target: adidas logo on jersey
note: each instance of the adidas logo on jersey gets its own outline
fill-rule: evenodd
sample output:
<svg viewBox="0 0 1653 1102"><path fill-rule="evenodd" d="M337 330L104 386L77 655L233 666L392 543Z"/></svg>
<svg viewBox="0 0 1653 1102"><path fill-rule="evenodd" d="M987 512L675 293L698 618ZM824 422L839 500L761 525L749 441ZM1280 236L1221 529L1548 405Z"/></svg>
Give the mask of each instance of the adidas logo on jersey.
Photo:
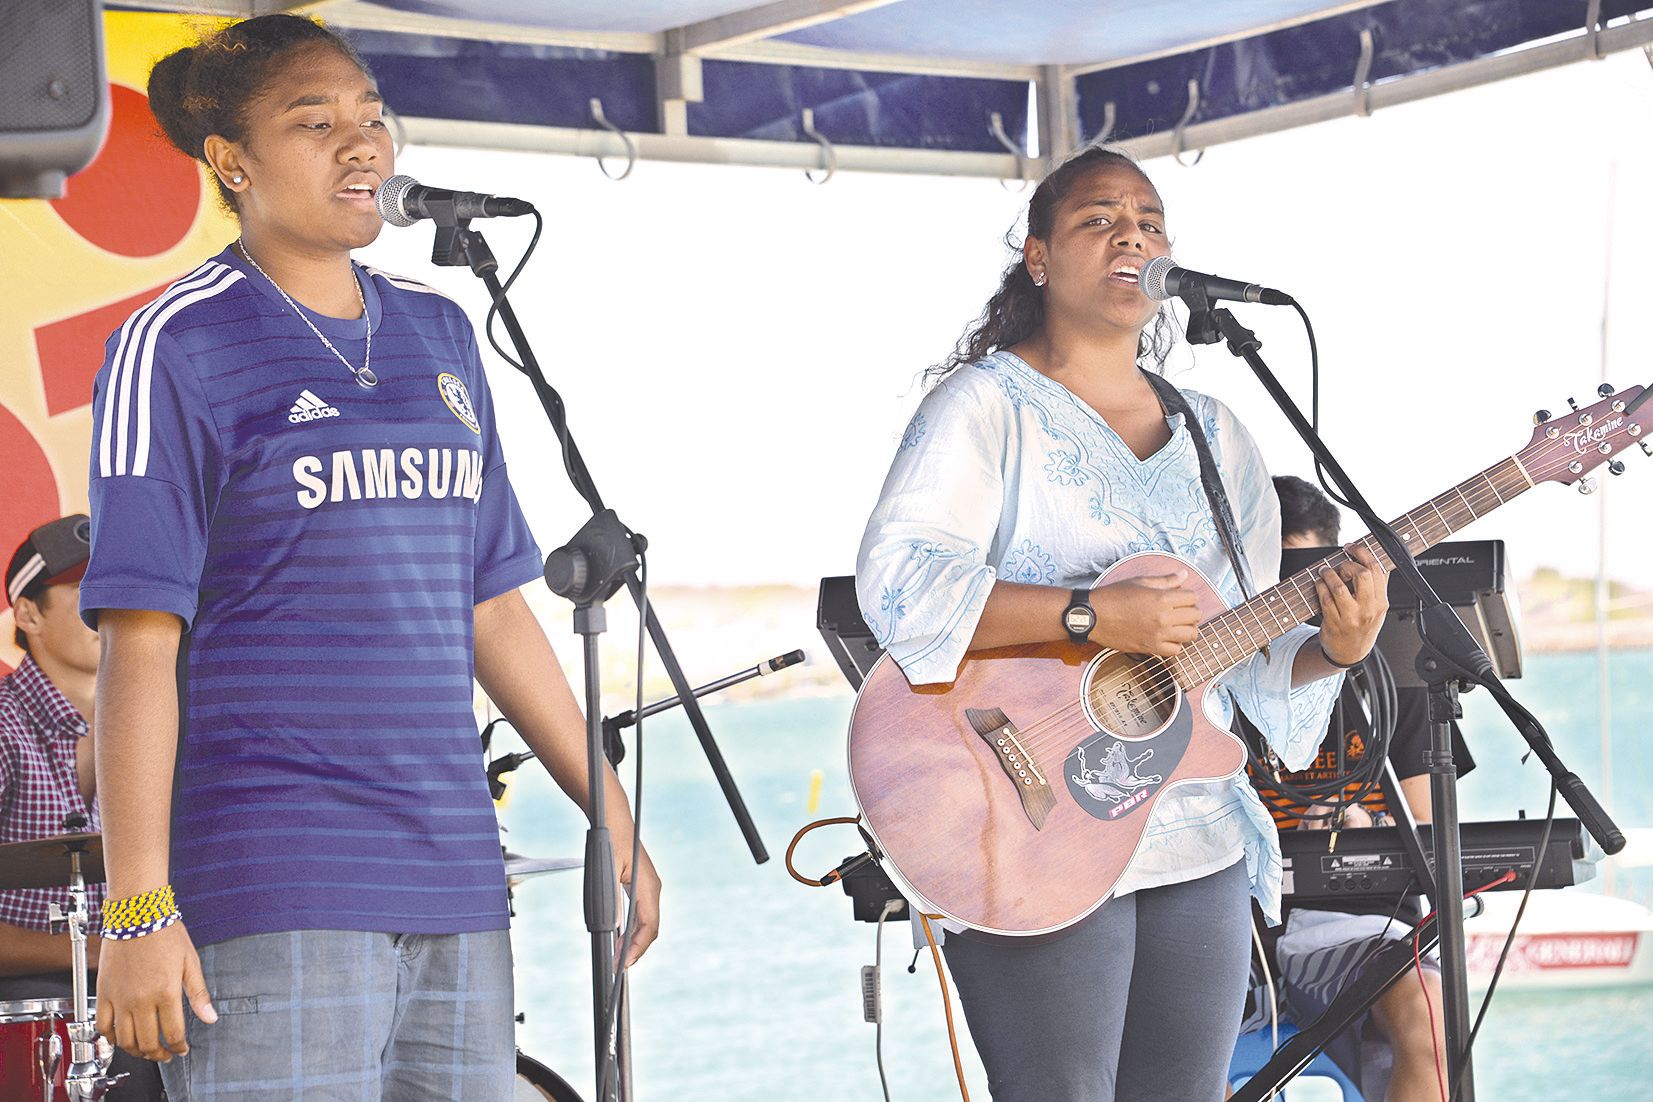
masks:
<svg viewBox="0 0 1653 1102"><path fill-rule="evenodd" d="M291 407L288 419L290 423L302 423L339 416L340 412L336 407L330 406L306 388L301 393L297 402Z"/></svg>

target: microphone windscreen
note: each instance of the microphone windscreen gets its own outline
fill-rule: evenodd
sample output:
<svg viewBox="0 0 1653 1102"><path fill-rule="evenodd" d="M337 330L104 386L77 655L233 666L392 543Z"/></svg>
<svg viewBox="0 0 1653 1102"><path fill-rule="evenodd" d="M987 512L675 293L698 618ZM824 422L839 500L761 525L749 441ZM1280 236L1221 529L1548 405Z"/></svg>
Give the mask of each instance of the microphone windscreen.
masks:
<svg viewBox="0 0 1653 1102"><path fill-rule="evenodd" d="M1151 259L1143 269L1139 278L1140 287L1145 295L1153 300L1162 301L1171 297L1172 293L1166 286L1166 281L1170 272L1177 267L1176 262L1168 254Z"/></svg>
<svg viewBox="0 0 1653 1102"><path fill-rule="evenodd" d="M408 227L415 224L417 217L408 213L404 206L404 201L409 191L419 185L410 175L397 174L384 181L376 192L375 203L379 214L386 223L399 227Z"/></svg>

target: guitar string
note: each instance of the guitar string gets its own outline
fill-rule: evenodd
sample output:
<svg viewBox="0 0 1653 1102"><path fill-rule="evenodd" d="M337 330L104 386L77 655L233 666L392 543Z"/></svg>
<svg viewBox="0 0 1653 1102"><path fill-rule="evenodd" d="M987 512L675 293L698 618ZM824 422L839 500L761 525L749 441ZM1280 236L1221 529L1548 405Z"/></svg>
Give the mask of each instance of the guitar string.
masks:
<svg viewBox="0 0 1653 1102"><path fill-rule="evenodd" d="M1430 499L1404 516L1409 519L1426 509L1432 509L1445 530L1441 535L1430 540L1430 546L1536 485L1538 480L1531 477L1531 470L1520 462L1522 452L1482 471L1478 476L1484 485L1475 487L1466 495L1463 487L1477 475ZM1082 737L1095 731L1087 715L1078 715L1085 711L1085 699L1083 695L1079 700L1062 707L1017 730L1018 739L1031 755L1036 749L1046 751L1059 744L1070 742L1076 733ZM1140 686L1149 694L1165 693L1169 685L1175 685L1164 700L1175 701L1175 691L1183 689L1169 660L1156 657L1135 664L1122 673L1100 683L1104 691L1112 690L1139 678L1142 671L1156 663L1162 663L1165 668ZM1353 560L1345 547L1310 567L1296 573L1272 589L1278 589L1289 581L1302 598L1300 578L1316 579L1315 570ZM1449 523L1437 502L1455 493L1471 514L1469 519L1456 525ZM1556 438L1539 445L1527 459L1548 461L1554 451L1565 453L1570 446L1564 439ZM1202 676L1197 684L1211 679L1249 657L1257 648L1254 638L1252 647L1245 650L1238 661ZM1257 598L1253 598L1212 618L1208 625L1231 612L1242 611L1240 620L1247 636L1251 634L1250 628L1243 623L1243 611ZM1516 472L1522 475L1521 485L1509 485L1507 464L1516 462ZM1506 479L1505 489L1514 491L1507 496L1499 492L1496 476ZM1370 534L1353 543L1365 546L1375 539ZM1256 626L1266 633L1267 628L1258 614ZM1069 721L1081 718L1085 721L1082 726L1071 726ZM1425 524L1403 525L1423 532ZM1477 505L1489 506L1484 514L1478 509ZM1278 616L1271 610L1269 614L1279 623ZM1381 547L1375 551L1382 557ZM1237 640L1241 631L1235 630Z"/></svg>
<svg viewBox="0 0 1653 1102"><path fill-rule="evenodd" d="M1507 496L1499 492L1494 472L1506 477L1509 471L1499 471L1512 460L1519 462L1521 452L1516 455L1479 473L1483 485L1473 487L1467 495L1462 486L1474 480L1475 476L1431 499L1405 515L1408 519L1427 509L1435 511L1438 522L1447 530L1431 541L1431 545L1484 515L1477 506L1487 505L1487 514L1497 508L1492 499L1500 505L1530 488L1526 483L1536 481L1521 465L1522 485L1506 485L1506 489L1515 491ZM1035 750L1046 751L1078 734L1082 736L1095 730L1085 712L1085 701L1083 695L1078 701L1068 704L1017 729L1018 740L1031 755ZM1106 693L1140 678L1143 671L1158 663L1164 667L1140 687L1150 695L1165 693L1165 702L1175 701L1175 691L1180 690L1186 695L1169 660L1154 657L1138 663L1098 684ZM1310 567L1295 573L1259 597L1290 582L1301 598L1308 599L1301 591L1301 579L1318 580L1317 570L1333 567L1352 560L1345 547ZM1472 515L1467 520L1456 525L1449 523L1437 502L1453 494L1457 495ZM1547 440L1528 459L1548 459L1547 452L1566 451L1569 446L1563 439ZM1232 612L1241 612L1240 624L1249 638L1252 629L1244 623L1244 611L1258 598L1253 598L1212 618L1208 625ZM1253 638L1252 646L1244 651L1238 661L1201 677L1201 682L1209 680L1249 657L1258 648ZM1258 628L1266 633L1267 629L1256 609L1252 610ZM1369 545L1376 538L1368 535L1350 544ZM1069 726L1067 720L1085 719L1083 726ZM1405 526L1423 531L1425 524L1411 524ZM1269 615L1279 624L1279 617L1270 609ZM1234 633L1237 640L1242 632L1237 629ZM1051 730L1059 724L1065 729ZM1214 649L1214 644L1208 643L1208 649ZM1381 546L1376 552L1382 557ZM1318 590L1314 602L1318 605Z"/></svg>
<svg viewBox="0 0 1653 1102"><path fill-rule="evenodd" d="M1426 509L1433 510L1446 531L1429 542L1431 546L1530 488L1538 482L1520 462L1521 455L1528 449L1523 450L1452 487L1405 514L1406 519ZM1321 580L1314 570L1333 568L1353 560L1345 546L1317 563L1288 577L1264 593L1215 615L1201 627L1208 627L1230 613L1240 613L1236 620L1240 626L1232 632L1238 642L1243 630L1250 647L1240 642L1240 657L1228 666L1213 667L1201 680L1209 680L1249 657L1258 647L1250 626L1245 623L1245 614L1249 608L1257 627L1265 633L1265 643L1271 640L1259 611L1249 607L1258 599L1290 582L1300 598L1306 601L1311 596L1302 592L1300 579L1313 583ZM1448 522L1437 501L1448 497L1455 493L1461 502L1467 506L1471 515L1469 519L1455 525ZM1524 485L1513 486L1514 493L1507 497L1499 493L1495 475L1503 479L1511 473L1506 468L1513 461L1516 465L1516 473L1521 474ZM1550 459L1546 453L1557 451L1565 452L1569 446L1563 438L1557 437L1537 445L1529 459ZM1112 690L1138 678L1140 670L1150 663L1140 663L1100 685L1105 690ZM1380 546L1373 547L1376 538L1369 534L1354 542L1365 547L1381 559L1386 554ZM1145 686L1154 691L1163 689L1167 680L1176 681L1176 672L1172 670ZM1485 484L1472 488L1476 503L1472 503L1462 488L1478 477ZM1197 643L1206 642L1209 649L1215 650L1217 636L1213 635L1208 639L1197 639L1184 648L1184 652ZM1279 627L1279 616L1270 608L1269 613ZM1424 530L1425 524L1412 524L1406 526ZM1483 514L1475 505L1490 505ZM1314 599L1318 604L1318 590L1313 590ZM1229 647L1226 641L1220 645L1226 651ZM1490 504L1488 494L1498 503ZM1036 727L1040 721L1036 721L1029 728ZM1055 718L1053 714L1042 719ZM1226 659L1229 655L1225 654L1219 657Z"/></svg>
<svg viewBox="0 0 1653 1102"><path fill-rule="evenodd" d="M1165 692L1171 683L1177 683L1177 688L1181 688L1176 671L1168 660L1156 656L1145 661L1139 662L1124 671L1110 676L1096 684L1106 693L1134 681L1140 681L1139 687L1151 695ZM1311 584L1320 580L1316 571L1335 567L1353 560L1346 547L1340 549L1312 566L1293 574L1273 588L1277 589L1289 583L1301 599L1308 601L1309 595L1302 592L1302 583L1307 579ZM1083 700L1077 703L1068 705L1034 721L1017 734L1027 733L1029 737L1036 739L1038 729L1048 726L1050 721L1062 719L1083 708ZM1255 638L1251 636L1251 628L1243 624L1243 614L1241 615L1242 626L1252 645L1248 648L1241 644L1242 652L1238 660L1225 667L1212 668L1211 663L1201 662L1201 669L1208 671L1197 675L1200 681L1205 681L1246 659L1257 647ZM1257 597L1229 609L1207 621L1207 627L1228 613L1245 610ZM1155 674L1153 678L1144 682L1140 680L1143 670L1159 662L1164 668ZM1440 521L1447 530L1440 538L1450 534L1456 529L1446 521L1438 506L1433 505L1433 499L1427 505L1435 510L1440 517ZM1476 490L1476 504L1489 504L1487 494L1491 488L1489 483L1489 487ZM1256 626L1266 634L1268 630L1260 615L1253 610ZM1374 541L1374 537L1368 536L1354 543L1368 547ZM1272 610L1268 613L1275 621L1275 626L1279 627L1279 617ZM1493 496L1497 496L1500 502L1506 499L1492 490ZM1318 606L1318 590L1314 590L1315 605ZM1237 640L1242 632L1237 629L1234 633ZM1407 525L1421 530L1423 525ZM1210 648L1215 646L1209 640L1205 640ZM1229 658L1233 655L1225 654L1222 658ZM1221 645L1228 650L1226 642ZM1477 513L1472 505L1471 512ZM1214 634L1211 639L1219 638ZM1465 525L1461 524L1456 526L1460 528ZM1374 550L1381 552L1381 547ZM1188 652L1185 646L1183 653Z"/></svg>
<svg viewBox="0 0 1653 1102"><path fill-rule="evenodd" d="M1017 728L1018 739L1029 755L1050 750L1053 746L1069 744L1076 734L1083 737L1095 731L1085 711L1085 698L1088 692L1077 700L1033 721L1024 728ZM1186 698L1187 693L1178 680L1170 661L1156 656L1128 667L1125 671L1098 683L1106 693L1140 678L1143 671L1158 663L1164 667L1139 686L1147 695L1161 697L1160 703L1174 703L1176 690L1181 690ZM1295 573L1279 584L1290 582L1301 598L1308 599L1301 592L1300 578L1316 579L1315 571L1333 564L1339 565L1345 561L1353 561L1346 548L1341 549L1310 567ZM1475 505L1490 505L1489 494L1501 503L1510 499L1499 494L1488 475L1486 487L1475 490L1475 504L1457 487L1448 493L1456 492L1470 508L1472 521L1481 515ZM1197 684L1208 681L1243 661L1258 649L1253 639L1253 646L1244 652L1236 662L1199 677ZM1449 525L1432 499L1425 505L1435 510L1446 531L1439 539L1468 524ZM1375 538L1369 535L1354 543L1368 545ZM1229 612L1244 608L1248 601L1212 619L1208 624ZM1404 526L1422 531L1423 525L1413 524ZM1259 616L1257 626L1266 630ZM1318 606L1318 591L1315 591L1315 605ZM1425 506L1421 506L1412 513L1420 512ZM1522 485L1519 490L1523 491L1529 487Z"/></svg>

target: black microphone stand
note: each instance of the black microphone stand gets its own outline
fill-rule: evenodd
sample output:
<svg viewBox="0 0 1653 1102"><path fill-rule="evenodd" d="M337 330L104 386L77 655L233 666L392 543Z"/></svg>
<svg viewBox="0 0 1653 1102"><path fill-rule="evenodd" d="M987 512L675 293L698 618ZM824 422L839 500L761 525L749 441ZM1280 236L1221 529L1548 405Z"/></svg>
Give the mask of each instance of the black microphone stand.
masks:
<svg viewBox="0 0 1653 1102"><path fill-rule="evenodd" d="M1495 697L1554 778L1563 795L1608 854L1623 848L1624 836L1579 779L1560 760L1542 727L1518 704L1498 680L1486 655L1449 607L1433 591L1415 564L1406 543L1371 507L1260 356L1261 341L1225 308L1214 308L1204 288L1197 285L1179 294L1191 310L1187 330L1190 343L1210 344L1225 339L1228 350L1248 364L1295 430L1385 551L1393 569L1413 592L1421 606L1417 624L1421 642L1416 664L1418 676L1428 687L1431 748L1426 758L1431 776L1436 922L1439 934L1448 1080L1455 1085L1455 1096L1473 1102L1475 1086L1466 1043L1469 1035L1469 1002L1463 917L1463 881L1455 766L1451 749L1450 720L1462 713L1456 697L1459 684L1481 683Z"/></svg>
<svg viewBox="0 0 1653 1102"><path fill-rule="evenodd" d="M597 637L607 627L603 602L624 584L638 606L655 651L668 674L753 857L761 865L769 856L654 610L645 597L636 569L647 540L625 527L604 504L568 428L563 400L547 381L498 279L498 262L481 233L472 229L448 198L427 200L426 213L437 224L431 261L438 266L468 266L482 281L518 353L521 371L528 377L559 441L570 481L592 510L592 518L569 543L547 557L546 578L553 590L575 601L574 628L583 637L590 823L585 852L585 915L592 946L595 1071L599 1102L614 1102L629 1095L621 1015L610 1011L625 986L615 967L618 906L611 842L605 819L604 746Z"/></svg>

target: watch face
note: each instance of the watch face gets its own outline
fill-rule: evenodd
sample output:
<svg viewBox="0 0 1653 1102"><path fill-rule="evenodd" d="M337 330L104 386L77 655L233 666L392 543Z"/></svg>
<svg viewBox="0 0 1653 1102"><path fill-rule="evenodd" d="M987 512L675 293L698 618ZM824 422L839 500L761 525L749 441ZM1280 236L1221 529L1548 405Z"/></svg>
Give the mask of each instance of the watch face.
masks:
<svg viewBox="0 0 1653 1102"><path fill-rule="evenodd" d="M1081 635L1087 635L1095 623L1095 615L1093 609L1083 606L1072 606L1066 610L1065 617L1066 627L1070 632Z"/></svg>

